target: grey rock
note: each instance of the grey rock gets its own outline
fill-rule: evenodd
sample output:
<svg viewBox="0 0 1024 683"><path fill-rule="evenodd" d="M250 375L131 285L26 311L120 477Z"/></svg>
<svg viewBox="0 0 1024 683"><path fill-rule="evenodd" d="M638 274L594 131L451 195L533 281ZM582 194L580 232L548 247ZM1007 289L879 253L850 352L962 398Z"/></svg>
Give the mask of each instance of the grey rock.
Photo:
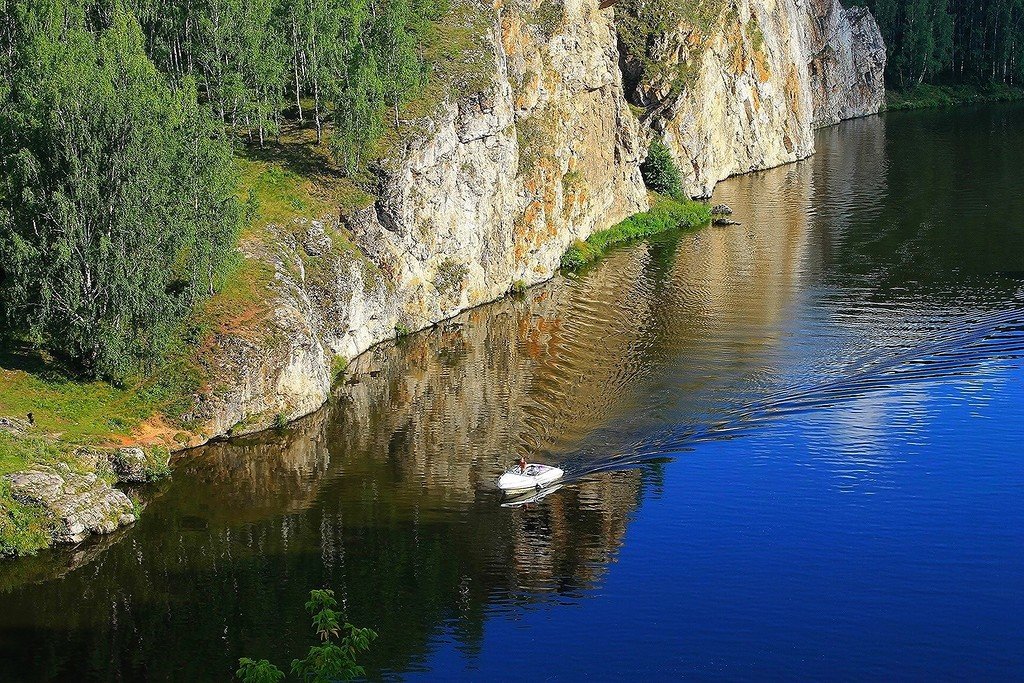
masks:
<svg viewBox="0 0 1024 683"><path fill-rule="evenodd" d="M145 483L149 477L149 466L147 457L141 448L131 447L129 448L120 448L112 453L109 461L114 472L120 482L129 483Z"/></svg>
<svg viewBox="0 0 1024 683"><path fill-rule="evenodd" d="M54 520L52 538L54 543L78 543L91 534L106 534L135 521L134 508L130 499L122 492L113 488L94 473L83 474L75 472L65 465L61 467L37 466L32 469L4 476L9 483L12 496L21 503L42 506Z"/></svg>
<svg viewBox="0 0 1024 683"><path fill-rule="evenodd" d="M110 473L119 483L144 483L149 480L150 467L148 458L143 450L137 447L113 448L81 447L75 453L77 459L86 469L95 471L101 475Z"/></svg>
<svg viewBox="0 0 1024 683"><path fill-rule="evenodd" d="M843 8L837 0L808 0L808 12L815 20L805 23L805 40L811 55L808 65L810 76L810 90L814 107L814 126L820 128L845 120L878 113L884 105L884 74L886 63L886 49L878 23L866 7Z"/></svg>
<svg viewBox="0 0 1024 683"><path fill-rule="evenodd" d="M712 224L715 226L723 227L740 225L740 223L734 220L727 218L722 217L718 217L713 219Z"/></svg>
<svg viewBox="0 0 1024 683"><path fill-rule="evenodd" d="M712 209L712 215L726 216L731 215L735 212L728 205L722 204L718 204L720 205L715 205Z"/></svg>
<svg viewBox="0 0 1024 683"><path fill-rule="evenodd" d="M0 431L4 431L12 434L19 435L24 433L31 427L27 421L7 416L0 416Z"/></svg>
<svg viewBox="0 0 1024 683"><path fill-rule="evenodd" d="M809 157L814 152L814 128L879 111L884 99L885 48L873 17L863 8L844 9L840 0L737 0L731 5L738 21L723 21L707 34L686 20L651 47L653 57L667 68L641 78L636 65L624 64L627 72L634 68L632 100L653 105L644 121L649 137L660 137L673 152L683 176L684 190L691 196L708 196L718 182L730 176L768 168ZM685 88L674 88L671 79L678 65L693 76Z"/></svg>

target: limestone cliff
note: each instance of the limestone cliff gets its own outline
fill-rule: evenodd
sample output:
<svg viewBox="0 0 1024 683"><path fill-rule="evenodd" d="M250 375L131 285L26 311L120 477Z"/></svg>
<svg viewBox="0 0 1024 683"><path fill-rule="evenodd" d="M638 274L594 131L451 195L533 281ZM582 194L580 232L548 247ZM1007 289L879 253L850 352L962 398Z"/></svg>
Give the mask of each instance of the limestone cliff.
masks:
<svg viewBox="0 0 1024 683"><path fill-rule="evenodd" d="M567 246L648 207L639 168L646 146L624 96L611 11L600 11L593 0L559 0L539 8L526 2L480 9L488 18L488 76L479 88L448 99L434 115L418 123L425 133L413 137L382 172L377 201L340 222L316 220L281 228L271 245L256 246L247 256L270 264L276 270L277 294L269 333L257 337L235 334L218 337L217 365L210 370L223 379L221 390L205 393L193 417L205 426L205 436L264 428L277 413L293 418L319 407L330 389L334 359L349 359L397 332L415 331L507 293L512 286L530 285L552 277Z"/></svg>
<svg viewBox="0 0 1024 683"><path fill-rule="evenodd" d="M325 400L334 377L331 369L395 334L421 329L506 293L510 288L550 279L566 246L647 207L647 198L638 169L652 136L662 136L678 156L691 195L707 195L723 177L801 159L812 154L814 126L879 109L884 52L875 22L865 10L844 10L837 0L696 0L670 33L648 35L646 72L623 47L622 20L630 0L602 10L595 0L514 0L491 7L469 1L484 36L479 78L457 85L433 115L425 117L380 173L376 201L346 216L277 227L272 240L247 248L247 255L275 269L276 291L269 322L255 332L217 335L211 374L218 378L201 397L191 418L204 428L191 444L219 434L250 432L267 426L278 416L293 418L311 412Z"/></svg>
<svg viewBox="0 0 1024 683"><path fill-rule="evenodd" d="M813 129L847 118L879 112L884 94L885 51L877 24L866 8L843 9L838 0L694 0L695 10L669 14L672 30L636 37L651 22L649 18L627 16L620 19L626 76L632 85L627 97L646 110L643 119L650 135L662 137L675 154L685 177L686 191L695 196L708 196L717 182L729 176L788 163L813 154ZM638 4L637 12L650 11Z"/></svg>
<svg viewBox="0 0 1024 683"><path fill-rule="evenodd" d="M401 125L403 134L377 172L375 194L369 206L268 227L257 239L245 239L240 249L250 265L270 276L269 292L204 342L200 357L206 379L171 446L196 445L219 435L247 433L315 411L327 398L339 367L382 340L430 326L514 289L551 278L567 246L648 207L639 168L651 140L661 136L675 153L691 195L705 196L726 176L791 162L812 154L814 128L878 111L882 103L885 51L876 22L864 8L843 9L837 0L687 0L683 3L631 0L497 0L494 5L454 0L479 48L461 73L447 74L442 95L425 115ZM79 455L74 468L39 468L7 477L7 485L24 503L43 507L54 521L54 540L76 541L90 533L106 533L134 519L134 504L107 480L138 481L129 459ZM105 478L87 473L107 468Z"/></svg>
<svg viewBox="0 0 1024 683"><path fill-rule="evenodd" d="M809 65L812 97L814 106L814 125L821 128L841 121L877 113L884 105L884 74L886 62L886 50L879 26L867 8L861 7L842 8L835 0L810 0L810 14L805 36L810 52Z"/></svg>

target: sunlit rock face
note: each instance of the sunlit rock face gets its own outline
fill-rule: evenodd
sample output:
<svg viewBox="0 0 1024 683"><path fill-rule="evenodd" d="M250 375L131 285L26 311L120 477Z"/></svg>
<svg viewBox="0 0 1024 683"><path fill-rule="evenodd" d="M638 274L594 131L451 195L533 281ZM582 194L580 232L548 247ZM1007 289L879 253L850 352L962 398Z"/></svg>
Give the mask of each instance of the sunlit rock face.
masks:
<svg viewBox="0 0 1024 683"><path fill-rule="evenodd" d="M398 331L416 331L507 293L511 287L536 283L552 277L567 246L648 207L648 199L638 167L645 150L639 126L624 97L611 12L585 0L563 0L549 13L527 2L477 8L488 17L486 80L478 89L457 93L421 125L426 132L405 145L382 172L377 202L339 222L312 221L280 230L271 247L262 246L246 255L273 266L279 287L266 334L228 336L218 340L220 365L210 370L226 382L203 396L193 417L205 426L203 438L228 432L243 433L267 426L277 414L291 418L310 412L325 401L333 378L332 365L337 358L350 359ZM333 235L340 231L356 248L339 248Z"/></svg>
<svg viewBox="0 0 1024 683"><path fill-rule="evenodd" d="M135 522L134 507L130 499L121 491L112 487L94 473L80 474L65 466L61 468L40 465L28 470L4 476L13 496L18 502L43 508L51 519L51 535L54 543L78 543L92 534L108 534L125 525Z"/></svg>
<svg viewBox="0 0 1024 683"><path fill-rule="evenodd" d="M690 195L707 195L723 177L802 159L813 152L813 127L840 118L873 112L881 101L882 49L873 20L865 11L844 11L837 0L724 0L710 32L682 25L666 36L657 58L690 74L682 91L659 81L637 79L620 50L614 7L602 9L588 0L520 1L474 6L484 47L476 78L442 103L383 166L375 203L351 214L272 228L275 237L261 245L242 245L246 255L275 271L276 290L265 322L216 337L210 381L189 418L203 429L189 441L193 446L214 435L248 433L311 412L326 400L338 365L397 333L422 329L505 294L512 286L530 285L552 277L567 246L648 207L639 167L653 136L664 138L679 160Z"/></svg>
<svg viewBox="0 0 1024 683"><path fill-rule="evenodd" d="M665 37L660 53L651 56L670 68L658 69L656 78L639 80L631 97L651 111L648 123L654 136L660 136L675 154L684 176L685 190L694 196L708 196L717 182L731 175L770 167L808 157L813 151L812 125L814 117L803 32L804 11L792 0L738 0L732 8L722 8L721 16L706 29L684 23Z"/></svg>
<svg viewBox="0 0 1024 683"><path fill-rule="evenodd" d="M885 49L875 20L865 8L845 9L836 0L737 0L721 4L719 17L704 28L684 22L661 38L648 56L663 68L653 70L654 76L639 76L640 63L625 61L627 81L634 75L629 99L648 110L644 120L652 137L661 137L674 152L684 176L685 189L691 196L708 196L719 181L733 175L768 168L805 158L813 154L813 128L880 111L884 96Z"/></svg>
<svg viewBox="0 0 1024 683"><path fill-rule="evenodd" d="M886 48L877 22L866 7L843 8L833 0L812 0L809 4L809 19L806 23L806 35L811 57L809 64L812 97L814 105L814 125L821 128L845 120L875 114L884 106L884 74L886 63Z"/></svg>

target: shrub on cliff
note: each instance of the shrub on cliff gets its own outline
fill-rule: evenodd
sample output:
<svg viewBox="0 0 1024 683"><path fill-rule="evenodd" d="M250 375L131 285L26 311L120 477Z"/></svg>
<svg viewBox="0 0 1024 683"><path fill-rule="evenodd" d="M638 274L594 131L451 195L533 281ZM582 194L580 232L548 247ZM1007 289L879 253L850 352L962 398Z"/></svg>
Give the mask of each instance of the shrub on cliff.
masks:
<svg viewBox="0 0 1024 683"><path fill-rule="evenodd" d="M649 189L660 194L678 199L682 197L682 181L680 172L671 152L663 142L656 139L651 145L646 159L641 166L641 172L645 183Z"/></svg>
<svg viewBox="0 0 1024 683"><path fill-rule="evenodd" d="M142 29L132 16L115 9L101 28L83 7L58 0L14 4L4 21L10 24L0 43L8 43L0 60L0 74L6 87L0 87L0 311L11 327L37 345L74 360L87 375L119 379L159 358L166 350L180 322L203 296L213 293L223 261L233 248L240 216L230 147L212 116L199 103L195 84L187 80L173 87L145 55Z"/></svg>

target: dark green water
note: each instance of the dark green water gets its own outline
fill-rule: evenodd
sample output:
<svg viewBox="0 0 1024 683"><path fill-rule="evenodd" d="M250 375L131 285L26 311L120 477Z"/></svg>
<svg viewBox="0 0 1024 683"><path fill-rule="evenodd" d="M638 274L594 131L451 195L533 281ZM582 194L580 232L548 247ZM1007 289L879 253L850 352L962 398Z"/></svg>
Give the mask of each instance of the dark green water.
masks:
<svg viewBox="0 0 1024 683"><path fill-rule="evenodd" d="M310 588L334 588L350 621L382 634L365 662L372 677L458 680L571 679L955 678L1024 678L1024 394L1020 361L1024 273L1024 107L905 114L859 120L819 133L817 156L805 162L725 182L714 199L731 204L743 226L668 236L616 252L580 278L558 280L361 357L329 406L288 429L184 453L137 525L98 542L0 565L0 678L7 680L226 680L240 656L266 657L284 666L312 641L302 605ZM519 454L565 466L568 485L535 505L505 509L492 481Z"/></svg>

